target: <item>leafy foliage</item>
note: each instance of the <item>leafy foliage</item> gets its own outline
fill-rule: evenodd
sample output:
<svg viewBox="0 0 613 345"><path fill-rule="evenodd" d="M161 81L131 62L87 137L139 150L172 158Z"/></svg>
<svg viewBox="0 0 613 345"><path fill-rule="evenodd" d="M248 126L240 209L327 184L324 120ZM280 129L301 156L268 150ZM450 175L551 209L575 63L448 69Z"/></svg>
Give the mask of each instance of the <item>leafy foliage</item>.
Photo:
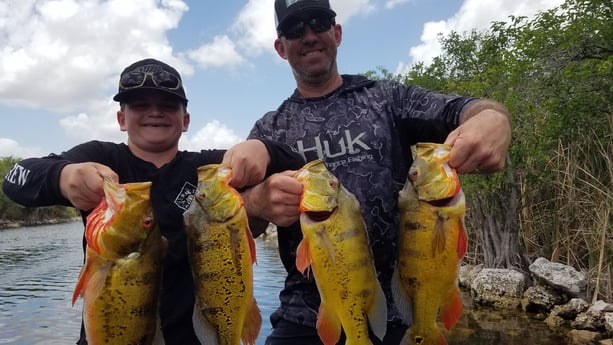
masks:
<svg viewBox="0 0 613 345"><path fill-rule="evenodd" d="M493 22L488 31L454 32L440 39L443 53L429 65L417 62L399 81L420 85L438 91L496 99L506 105L512 114L513 138L506 171L490 176L462 176L463 182L470 204L468 217L471 240L476 250L471 259L493 266L522 267L525 257L545 256L608 277L608 293L598 292L613 297L613 211L613 82L613 3L609 0L568 0L557 8L539 13L534 18L512 17L506 22ZM383 70L383 77L392 75Z"/></svg>
<svg viewBox="0 0 613 345"><path fill-rule="evenodd" d="M56 206L35 208L27 208L13 202L2 192L0 192L0 227L5 223L16 223L25 225L38 224L44 223L51 220L55 221L71 219L78 216L77 211L72 208L60 206ZM13 157L0 158L0 176L3 178L20 159Z"/></svg>

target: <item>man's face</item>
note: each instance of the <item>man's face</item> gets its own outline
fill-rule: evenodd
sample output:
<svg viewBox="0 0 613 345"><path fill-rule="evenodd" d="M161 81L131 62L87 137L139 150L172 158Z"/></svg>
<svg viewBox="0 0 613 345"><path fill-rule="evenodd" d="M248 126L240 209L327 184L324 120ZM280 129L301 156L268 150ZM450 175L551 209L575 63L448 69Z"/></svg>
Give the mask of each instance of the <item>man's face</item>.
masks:
<svg viewBox="0 0 613 345"><path fill-rule="evenodd" d="M337 47L340 43L342 34L340 25L333 24L325 14L314 12L305 12L288 19L281 29L281 37L275 41L275 48L281 57L288 60L293 69L295 77L299 83L302 81L312 83L327 79L337 73L336 64ZM325 29L327 23L330 27Z"/></svg>
<svg viewBox="0 0 613 345"><path fill-rule="evenodd" d="M128 133L129 143L144 151L151 152L165 151L177 146L181 133L187 131L189 124L189 114L181 100L177 97L161 91L142 89L134 92L123 104L121 110L117 112L117 118L121 130Z"/></svg>

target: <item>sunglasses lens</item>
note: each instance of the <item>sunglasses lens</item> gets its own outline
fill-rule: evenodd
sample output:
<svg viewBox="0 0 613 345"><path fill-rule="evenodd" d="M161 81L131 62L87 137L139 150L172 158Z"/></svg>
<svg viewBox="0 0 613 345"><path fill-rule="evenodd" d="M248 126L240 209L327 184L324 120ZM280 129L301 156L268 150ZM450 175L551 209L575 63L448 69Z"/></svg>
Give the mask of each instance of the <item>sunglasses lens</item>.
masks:
<svg viewBox="0 0 613 345"><path fill-rule="evenodd" d="M155 72L155 73L151 74L154 84L160 87L171 89L177 89L180 85L180 81L173 75L165 71Z"/></svg>
<svg viewBox="0 0 613 345"><path fill-rule="evenodd" d="M331 25L331 22L329 18L321 17L316 17L311 19L308 23L309 27L314 31L312 32L319 33L324 32L330 29Z"/></svg>
<svg viewBox="0 0 613 345"><path fill-rule="evenodd" d="M123 75L120 81L120 83L121 87L126 88L130 88L139 87L143 85L146 77L146 74L142 72L130 72L132 73L127 73Z"/></svg>
<svg viewBox="0 0 613 345"><path fill-rule="evenodd" d="M314 33L320 33L329 30L333 23L333 19L328 17L322 16L318 16L307 20L291 23L284 27L281 31L281 35L288 39L295 39L300 38L303 36L306 25L308 25Z"/></svg>
<svg viewBox="0 0 613 345"><path fill-rule="evenodd" d="M282 30L282 34L288 39L294 39L302 37L303 33L304 33L305 23L302 21L290 24Z"/></svg>

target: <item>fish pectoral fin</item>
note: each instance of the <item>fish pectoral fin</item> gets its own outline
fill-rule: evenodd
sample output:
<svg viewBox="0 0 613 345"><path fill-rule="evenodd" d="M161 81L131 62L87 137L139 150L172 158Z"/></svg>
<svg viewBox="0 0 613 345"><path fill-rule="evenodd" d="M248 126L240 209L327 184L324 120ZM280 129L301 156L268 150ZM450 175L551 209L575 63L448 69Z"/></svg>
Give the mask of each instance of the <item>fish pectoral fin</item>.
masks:
<svg viewBox="0 0 613 345"><path fill-rule="evenodd" d="M460 223L460 227L458 231L458 244L457 249L458 259L462 259L465 254L467 250L468 237L467 234L463 221Z"/></svg>
<svg viewBox="0 0 613 345"><path fill-rule="evenodd" d="M375 294L373 302L367 312L368 320L371 329L373 333L378 339L382 341L386 333L387 327L387 305L386 298L382 289L379 283L376 283L376 289Z"/></svg>
<svg viewBox="0 0 613 345"><path fill-rule="evenodd" d="M441 311L441 320L447 329L449 330L454 327L457 322L460 318L462 313L463 306L461 298L459 289L456 287L453 292L448 304L442 306Z"/></svg>
<svg viewBox="0 0 613 345"><path fill-rule="evenodd" d="M402 284L400 276L399 267L397 266L393 274L391 281L391 288L393 297L397 308L404 322L405 322L409 325L412 324L413 315L412 310L412 302L405 289Z"/></svg>
<svg viewBox="0 0 613 345"><path fill-rule="evenodd" d="M297 248L296 255L296 266L299 271L304 275L306 270L311 266L312 260L309 244L307 240L303 239L299 244Z"/></svg>
<svg viewBox="0 0 613 345"><path fill-rule="evenodd" d="M328 308L327 310L326 305L322 300L322 302L319 309L316 326L318 334L324 345L335 345L339 341L341 333L341 324L339 319L337 315L333 313L328 312Z"/></svg>
<svg viewBox="0 0 613 345"><path fill-rule="evenodd" d="M86 260L84 265L81 269L78 281L73 293L72 302L73 306L78 298L79 297L83 297L86 291L94 298L89 299L92 300L99 294L103 287L107 276L112 264L112 262L105 260L92 249L88 247L86 249Z"/></svg>
<svg viewBox="0 0 613 345"><path fill-rule="evenodd" d="M194 332L198 340L203 344L218 345L219 343L219 338L217 332L215 328L206 318L202 313L201 309L197 301L195 302L192 318L192 322L194 327Z"/></svg>
<svg viewBox="0 0 613 345"><path fill-rule="evenodd" d="M246 236L247 236L251 257L251 263L253 264L257 264L256 257L256 246L255 241L253 237L253 235L248 225L245 229L247 233Z"/></svg>
<svg viewBox="0 0 613 345"><path fill-rule="evenodd" d="M262 319L260 310L254 297L249 304L244 323L243 324L241 336L242 343L245 345L254 345L261 329Z"/></svg>
<svg viewBox="0 0 613 345"><path fill-rule="evenodd" d="M445 225L447 218L443 215L439 213L436 220L435 226L433 230L432 237L432 257L436 257L440 253L444 251L446 244L446 240Z"/></svg>

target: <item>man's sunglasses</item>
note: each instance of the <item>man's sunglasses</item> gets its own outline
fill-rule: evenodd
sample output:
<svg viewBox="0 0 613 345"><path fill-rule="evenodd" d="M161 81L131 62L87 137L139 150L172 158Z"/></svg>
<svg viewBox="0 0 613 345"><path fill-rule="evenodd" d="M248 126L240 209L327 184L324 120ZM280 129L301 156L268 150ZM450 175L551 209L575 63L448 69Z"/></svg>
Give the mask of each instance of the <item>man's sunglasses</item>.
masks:
<svg viewBox="0 0 613 345"><path fill-rule="evenodd" d="M170 90L178 90L181 86L181 80L174 75L163 70L158 70L156 71L132 71L121 76L120 81L120 87L124 89L129 89L138 88L144 86L148 76L155 86Z"/></svg>
<svg viewBox="0 0 613 345"><path fill-rule="evenodd" d="M304 34L305 29L307 24L314 33L319 33L324 32L330 29L335 23L334 18L327 16L317 16L312 18L300 21L292 22L283 26L278 32L279 37L284 37L288 39L296 39L301 38Z"/></svg>

